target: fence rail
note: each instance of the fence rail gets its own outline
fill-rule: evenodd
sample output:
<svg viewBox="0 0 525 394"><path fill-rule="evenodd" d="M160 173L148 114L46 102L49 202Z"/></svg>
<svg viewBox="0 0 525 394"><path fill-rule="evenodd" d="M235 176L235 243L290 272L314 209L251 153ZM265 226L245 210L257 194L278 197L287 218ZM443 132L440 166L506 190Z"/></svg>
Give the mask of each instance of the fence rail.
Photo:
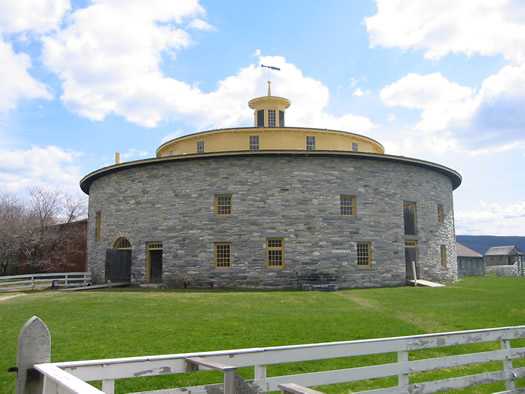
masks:
<svg viewBox="0 0 525 394"><path fill-rule="evenodd" d="M200 386L172 388L150 392L159 394L223 392L227 394L276 391L300 393L315 392L307 387L351 382L388 377L397 377L397 386L371 390L372 393L428 393L475 386L495 382L505 381L507 391L516 390L515 379L525 377L525 367L517 367L512 364L515 359L525 359L525 347L518 347L525 342L516 340L525 338L525 326L510 327L388 338L315 344L180 354L142 357L51 363L44 361L26 363L41 373L42 393L114 393L116 380L121 379L156 376L210 370L218 370L224 373L224 383L212 383ZM397 353L397 362L375 365L281 376L267 376L267 365L381 354ZM414 374L457 367L489 363L501 362L500 370L432 381L412 383ZM459 354L451 356L424 358L425 354L417 351L483 343L499 343L499 349L472 353L469 347ZM48 333L47 328L40 319L33 317L22 329L19 344L24 344L24 329L31 333L33 338L43 338L42 332L35 336L35 327ZM237 369L243 367L253 367L254 378L246 381L237 374ZM29 339L25 349L39 350L38 343ZM102 391L86 383L92 381L102 381ZM24 371L19 369L18 383L22 379ZM32 355L21 355L19 350L19 361Z"/></svg>
<svg viewBox="0 0 525 394"><path fill-rule="evenodd" d="M32 290L53 287L58 288L66 288L71 287L86 286L91 284L91 272L71 272L69 273L47 273L31 274L11 276L0 276L0 291L19 290L25 290L30 289Z"/></svg>

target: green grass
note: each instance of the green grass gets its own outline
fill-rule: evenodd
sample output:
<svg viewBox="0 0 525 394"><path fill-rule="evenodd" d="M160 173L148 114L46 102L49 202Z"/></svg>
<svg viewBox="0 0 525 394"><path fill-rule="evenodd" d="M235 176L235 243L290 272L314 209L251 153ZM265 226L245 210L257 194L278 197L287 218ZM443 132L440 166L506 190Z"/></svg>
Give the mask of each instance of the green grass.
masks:
<svg viewBox="0 0 525 394"><path fill-rule="evenodd" d="M121 289L81 292L29 292L23 296L0 301L0 393L13 393L15 374L7 374L7 368L16 365L16 350L19 331L26 321L35 314L49 326L52 337L52 362L149 355L351 340L517 325L525 325L525 278L501 277L464 278L462 282L443 288L395 288L346 290L337 292L180 290ZM269 375L339 368L396 361L396 354L275 366L267 368ZM132 379L117 382L117 390L122 392L164 388L181 384L202 384L210 381L208 372L146 379ZM324 386L321 390L334 393L368 389L380 384L395 385L396 378L373 382L361 382L334 387ZM411 353L412 358L454 354L456 348ZM431 372L411 377L411 382L444 378L443 372ZM504 383L465 390L480 393L504 390ZM470 374L501 368L501 363L468 369ZM498 344L474 345L473 351L495 348ZM245 368L240 373L248 378L254 372ZM466 369L460 369L456 374L461 375ZM525 386L522 379L517 385Z"/></svg>

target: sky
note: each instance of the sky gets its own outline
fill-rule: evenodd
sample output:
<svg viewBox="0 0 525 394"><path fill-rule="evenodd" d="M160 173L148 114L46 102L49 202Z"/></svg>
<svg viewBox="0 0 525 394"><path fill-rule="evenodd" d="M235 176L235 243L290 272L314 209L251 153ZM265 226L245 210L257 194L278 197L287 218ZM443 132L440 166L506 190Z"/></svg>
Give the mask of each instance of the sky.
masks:
<svg viewBox="0 0 525 394"><path fill-rule="evenodd" d="M151 158L160 144L176 137L210 129L253 126L253 114L247 104L250 99L266 95L268 78L272 80L272 95L289 98L292 103L287 112L287 126L328 128L362 134L381 142L387 154L405 156L438 163L460 172L464 183L453 193L457 235L525 235L525 0L338 0L318 1L267 0L263 2L236 0L0 0L0 191L24 196L31 186L57 188L80 195L79 180L91 172L114 163L116 151L121 153L122 162ZM261 64L279 67L280 72L262 68Z"/></svg>

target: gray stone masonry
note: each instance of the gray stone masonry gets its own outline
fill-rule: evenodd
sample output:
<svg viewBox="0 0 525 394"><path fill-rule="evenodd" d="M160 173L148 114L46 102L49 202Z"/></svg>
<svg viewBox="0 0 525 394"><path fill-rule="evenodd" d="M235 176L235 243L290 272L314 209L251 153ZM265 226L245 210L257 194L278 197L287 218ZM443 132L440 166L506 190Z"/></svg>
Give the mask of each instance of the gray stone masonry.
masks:
<svg viewBox="0 0 525 394"><path fill-rule="evenodd" d="M132 282L146 283L147 256L146 242L163 241L163 282L169 286L180 286L186 280L213 280L219 288L301 288L305 285L314 285L316 276L341 288L373 287L405 285L406 276L404 245L405 239L418 240L418 261L421 279L448 283L457 279L452 189L449 177L432 170L392 161L369 160L350 156L255 156L223 157L168 161L107 174L91 183L89 204L88 267L96 284L104 281L105 249L112 248L118 237L126 237L132 244ZM285 257L284 268L268 268L266 262L266 240L269 236L284 238ZM231 242L232 264L231 269L215 269L213 244L217 242ZM417 202L417 236L404 236L403 201ZM215 194L232 194L233 214L229 216L214 216L214 198ZM372 263L370 267L357 267L356 242L371 242ZM356 217L340 215L340 198L342 194L356 196ZM95 242L97 211L101 212L101 242ZM444 206L445 224L438 223L437 204ZM447 247L446 268L441 265L440 245Z"/></svg>

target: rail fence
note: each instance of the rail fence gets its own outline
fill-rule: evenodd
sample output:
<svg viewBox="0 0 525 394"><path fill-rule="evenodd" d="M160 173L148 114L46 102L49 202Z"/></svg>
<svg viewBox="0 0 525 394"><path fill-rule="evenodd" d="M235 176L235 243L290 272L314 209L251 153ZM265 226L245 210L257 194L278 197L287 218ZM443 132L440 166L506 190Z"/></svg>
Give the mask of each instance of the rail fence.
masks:
<svg viewBox="0 0 525 394"><path fill-rule="evenodd" d="M29 289L33 290L53 287L54 288L65 288L83 286L87 286L91 284L91 272L72 272L70 273L48 273L30 274L11 276L0 276L0 291L21 290L25 290Z"/></svg>
<svg viewBox="0 0 525 394"><path fill-rule="evenodd" d="M209 370L219 370L225 375L222 382L190 387L179 387L147 392L161 394L225 393L229 394L279 391L287 393L320 393L308 387L367 380L388 377L397 377L397 386L365 391L369 393L430 393L505 381L507 393L523 393L523 389L516 389L516 379L525 377L525 346L525 326L499 328L377 339L289 346L244 349L141 357L50 363L51 338L45 324L35 316L26 323L20 334L18 360L17 393L25 393L29 384L40 389L31 392L52 393L115 393L115 381L121 379L176 374ZM397 362L282 376L267 376L267 366L278 364L382 354L397 353ZM432 381L414 382L415 374L458 367L471 366L495 362L487 372ZM457 346L464 349L458 355L427 358L430 354L441 354L435 349L450 347ZM469 345L489 342L499 344L488 347L494 350L473 352ZM243 380L236 371L243 367L253 367L253 379ZM86 382L100 381L102 391ZM423 375L418 375L417 380L421 380ZM40 373L29 373L36 370Z"/></svg>

